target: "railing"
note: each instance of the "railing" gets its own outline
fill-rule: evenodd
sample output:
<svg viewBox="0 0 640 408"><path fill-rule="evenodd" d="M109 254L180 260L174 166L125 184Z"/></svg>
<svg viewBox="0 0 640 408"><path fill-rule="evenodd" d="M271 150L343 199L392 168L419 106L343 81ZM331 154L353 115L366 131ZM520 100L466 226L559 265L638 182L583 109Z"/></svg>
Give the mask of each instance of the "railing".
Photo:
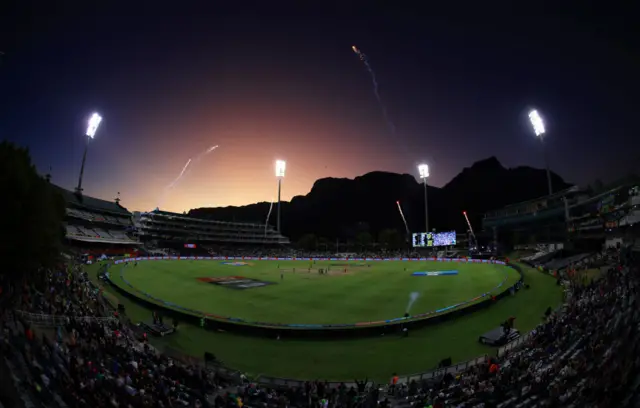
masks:
<svg viewBox="0 0 640 408"><path fill-rule="evenodd" d="M473 366L485 363L487 360L487 356L482 356L454 365L425 372L401 376L397 379L399 384L407 384L413 381L425 380L439 377L449 373L454 375ZM299 387L304 385L304 381L299 380L261 376L257 380L258 382L275 386ZM497 357L502 357L508 352L516 349L528 341L531 337L531 332L499 348L497 352ZM338 387L342 383L338 382L328 382L330 388ZM356 384L347 383L343 383L348 387Z"/></svg>
<svg viewBox="0 0 640 408"><path fill-rule="evenodd" d="M398 384L407 384L413 381L417 381L437 378L449 373L454 375L460 372L464 371L473 366L485 363L487 360L487 356L482 356L454 365L425 372L401 376L398 380ZM256 381L273 386L299 387L304 385L304 381L300 380L260 376ZM497 357L502 357L508 352L516 349L528 341L531 337L531 332L499 348L497 352ZM335 388L340 386L341 382L328 382L329 388ZM356 385L349 383L343 383L348 387Z"/></svg>
<svg viewBox="0 0 640 408"><path fill-rule="evenodd" d="M261 384L268 385L275 388L282 387L293 387L297 388L304 387L306 381L302 380L289 379L272 377L260 376L254 380ZM337 388L344 384L348 388L352 387L357 388L357 384L353 382L328 382L327 384L328 388L332 389Z"/></svg>
<svg viewBox="0 0 640 408"><path fill-rule="evenodd" d="M67 233L65 238L86 242L98 242L120 244L138 244L141 242L131 239L121 239L113 238L95 237L85 236L87 235L71 234Z"/></svg>
<svg viewBox="0 0 640 408"><path fill-rule="evenodd" d="M498 349L497 356L500 357L504 356L506 353L516 349L521 346L526 342L532 337L532 332L530 332L522 336L511 342L503 346Z"/></svg>
<svg viewBox="0 0 640 408"><path fill-rule="evenodd" d="M437 378L446 374L449 373L454 375L462 371L464 371L473 366L485 363L487 360L487 356L481 356L468 361L447 367L434 370L422 373L413 374L399 377L398 382L399 384L408 383L411 381L417 381L426 379ZM526 343L531 337L531 333L527 333L527 334L499 348L498 347L497 356L500 357L504 356L508 352L514 350Z"/></svg>
<svg viewBox="0 0 640 408"><path fill-rule="evenodd" d="M487 361L487 356L481 356L471 360L447 367L439 368L438 369L426 372L407 375L398 378L398 384L407 384L412 381L417 381L427 379L436 378L444 375L447 373L455 374L468 368L477 365L482 364Z"/></svg>
<svg viewBox="0 0 640 408"><path fill-rule="evenodd" d="M221 362L208 362L203 358L199 358L188 355L181 351L170 347L162 347L160 350L163 354L186 365L202 367L212 371L235 383L240 384L242 380L243 373L237 370L227 367Z"/></svg>
<svg viewBox="0 0 640 408"><path fill-rule="evenodd" d="M66 325L69 320L92 321L103 322L113 320L118 320L113 317L100 317L86 316L78 317L70 316L52 315L32 313L19 310L15 310L14 313L21 317L22 320L33 325L45 327L57 327Z"/></svg>

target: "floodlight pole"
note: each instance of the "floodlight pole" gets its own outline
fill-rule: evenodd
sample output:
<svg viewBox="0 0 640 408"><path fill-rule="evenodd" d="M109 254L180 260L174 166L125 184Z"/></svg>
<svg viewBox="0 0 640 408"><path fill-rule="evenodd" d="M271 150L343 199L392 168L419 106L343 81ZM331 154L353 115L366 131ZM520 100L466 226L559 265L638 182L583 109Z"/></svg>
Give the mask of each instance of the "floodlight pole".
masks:
<svg viewBox="0 0 640 408"><path fill-rule="evenodd" d="M427 164L419 164L418 169L420 178L424 181L424 200L425 222L425 232L429 232L428 204L427 189L428 191L427 180L429 176L429 168Z"/></svg>
<svg viewBox="0 0 640 408"><path fill-rule="evenodd" d="M546 169L547 174L548 190L550 196L553 192L552 188L551 177L549 167L548 158L544 141L545 129L544 122L537 110L533 109L535 110L530 111L528 115L535 134L537 136L540 138L543 148L544 161Z"/></svg>
<svg viewBox="0 0 640 408"><path fill-rule="evenodd" d="M542 144L543 150L544 161L546 169L548 188L549 195L552 195L553 193L551 177L549 165L547 150L546 146L544 142L544 135L542 134L541 133L540 138Z"/></svg>
<svg viewBox="0 0 640 408"><path fill-rule="evenodd" d="M86 135L86 142L84 150L82 162L78 183L76 190L77 193L80 194L82 193L82 186L83 174L86 160L87 152L89 144L90 137Z"/></svg>
<svg viewBox="0 0 640 408"><path fill-rule="evenodd" d="M425 219L425 232L429 232L429 226L428 209L427 188L427 177L423 178L424 184L424 199Z"/></svg>
<svg viewBox="0 0 640 408"><path fill-rule="evenodd" d="M276 160L275 167L275 174L278 179L278 191L277 214L277 230L279 234L281 231L281 187L282 179L285 177L286 163L284 160Z"/></svg>
<svg viewBox="0 0 640 408"><path fill-rule="evenodd" d="M75 191L79 194L83 193L82 192L82 182L87 153L88 148L90 140L94 137L99 126L103 118L98 114L94 113L90 118L88 122L88 126L85 134L87 138L83 155L83 158L79 178L78 185Z"/></svg>
<svg viewBox="0 0 640 408"><path fill-rule="evenodd" d="M278 192L277 213L277 230L279 234L281 230L281 187L282 177L278 177Z"/></svg>

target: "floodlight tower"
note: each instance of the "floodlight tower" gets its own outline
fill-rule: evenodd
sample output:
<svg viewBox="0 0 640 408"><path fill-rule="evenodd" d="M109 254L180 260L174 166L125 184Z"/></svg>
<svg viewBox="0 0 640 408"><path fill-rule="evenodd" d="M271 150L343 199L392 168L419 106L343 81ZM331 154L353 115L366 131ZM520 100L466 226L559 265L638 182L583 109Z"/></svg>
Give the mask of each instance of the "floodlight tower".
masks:
<svg viewBox="0 0 640 408"><path fill-rule="evenodd" d="M548 188L549 195L553 194L551 178L548 160L546 148L544 142L545 127L543 120L537 110L533 109L529 114L529 118L533 128L535 135L540 138L540 140L543 146L543 153L547 176Z"/></svg>
<svg viewBox="0 0 640 408"><path fill-rule="evenodd" d="M86 138L87 136L81 167L78 184L76 191L77 193L81 194L82 190L82 183L83 175L88 147L90 140L93 139L102 120L102 117L97 113L93 113L88 122L88 126L86 132Z"/></svg>
<svg viewBox="0 0 640 408"><path fill-rule="evenodd" d="M283 160L276 160L275 165L275 173L278 180L278 190L277 213L277 230L279 234L281 230L281 182L285 175L286 166L286 162Z"/></svg>
<svg viewBox="0 0 640 408"><path fill-rule="evenodd" d="M428 208L427 191L427 179L429 176L429 166L426 164L420 164L418 167L420 177L423 181L424 187L424 199L425 221L425 232L429 232Z"/></svg>

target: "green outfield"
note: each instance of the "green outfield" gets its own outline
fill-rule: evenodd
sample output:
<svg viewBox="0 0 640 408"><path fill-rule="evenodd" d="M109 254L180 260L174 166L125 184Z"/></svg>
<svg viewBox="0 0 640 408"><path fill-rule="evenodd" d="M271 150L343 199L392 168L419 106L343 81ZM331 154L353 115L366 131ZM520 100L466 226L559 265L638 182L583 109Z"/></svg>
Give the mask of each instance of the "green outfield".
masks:
<svg viewBox="0 0 640 408"><path fill-rule="evenodd" d="M293 272L293 262L255 261L252 266L229 266L216 261L142 261L137 267L127 266L122 275L133 286L178 304L218 314L277 322L352 322L401 316L404 312L411 292L419 292L420 296L412 308L412 313L428 311L471 298L496 285L508 274L507 285L519 279L515 271L492 265L422 262L371 263L371 267L359 267L342 274L321 275L303 271L308 262L295 262L301 269ZM501 300L490 307L456 319L413 331L407 339L396 335L346 340L279 340L204 330L194 325L181 323L176 335L152 339L156 347L175 350L200 358L205 351L212 352L228 366L251 374L303 379L349 380L367 377L385 382L392 373L407 374L433 369L442 358L449 357L458 362L495 351L476 342L479 335L496 327L511 315L516 316L516 327L526 332L538 324L546 308L560 304L562 295L553 278L523 266L524 277L532 288ZM196 278L235 276L276 282L270 285L240 290L200 281ZM135 322L150 319L150 311L120 295L110 287L105 288L126 307L127 315ZM453 270L458 270L459 275L411 277L413 271ZM117 285L135 292L120 277L120 266L114 264L109 273ZM98 268L95 264L90 270L93 279ZM281 280L279 269L288 269Z"/></svg>
<svg viewBox="0 0 640 408"><path fill-rule="evenodd" d="M140 261L138 265L114 266L111 271L112 280L122 288L142 296L142 291L157 299L199 312L242 319L251 322L302 324L342 324L362 322L376 322L402 317L407 310L411 294L418 299L411 303L410 314L431 312L471 300L485 293L500 293L519 280L519 275L514 269L501 265L446 262L408 262L316 261L182 261ZM432 272L453 271L456 275L430 276L412 276L412 272Z"/></svg>

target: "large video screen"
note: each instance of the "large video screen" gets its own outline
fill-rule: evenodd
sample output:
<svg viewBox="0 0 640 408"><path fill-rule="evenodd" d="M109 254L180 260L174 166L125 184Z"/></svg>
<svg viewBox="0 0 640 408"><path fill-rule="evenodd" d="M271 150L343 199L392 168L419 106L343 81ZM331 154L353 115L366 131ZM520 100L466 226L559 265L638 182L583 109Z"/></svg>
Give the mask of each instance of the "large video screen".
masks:
<svg viewBox="0 0 640 408"><path fill-rule="evenodd" d="M447 231L449 232L434 233L430 232L422 233L413 233L413 247L427 247L448 246L452 246L456 245L456 231Z"/></svg>
<svg viewBox="0 0 640 408"><path fill-rule="evenodd" d="M196 244L189 243L185 243L184 246L186 248L190 248L194 249L196 248Z"/></svg>

